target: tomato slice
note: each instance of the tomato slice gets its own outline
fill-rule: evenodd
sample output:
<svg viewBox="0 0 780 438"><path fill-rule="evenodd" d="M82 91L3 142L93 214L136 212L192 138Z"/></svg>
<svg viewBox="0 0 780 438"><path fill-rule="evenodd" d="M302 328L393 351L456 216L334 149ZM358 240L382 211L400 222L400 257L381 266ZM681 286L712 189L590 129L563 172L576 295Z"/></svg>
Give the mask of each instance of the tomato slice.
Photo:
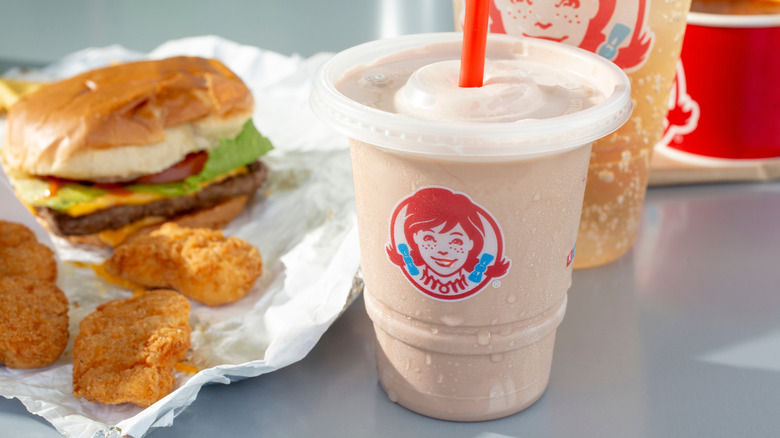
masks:
<svg viewBox="0 0 780 438"><path fill-rule="evenodd" d="M188 154L183 160L172 166L158 173L143 176L133 181L133 183L146 184L159 184L180 181L192 175L195 175L201 172L208 158L208 154L205 150Z"/></svg>
<svg viewBox="0 0 780 438"><path fill-rule="evenodd" d="M95 188L103 190L111 194L119 196L126 196L131 195L134 193L127 189L120 184L116 183L97 183L92 186Z"/></svg>
<svg viewBox="0 0 780 438"><path fill-rule="evenodd" d="M48 187L44 197L52 197L56 196L60 189L62 188L66 181L63 179L55 177L48 177Z"/></svg>
<svg viewBox="0 0 780 438"><path fill-rule="evenodd" d="M76 180L72 180L55 177L47 177L48 183L48 187L45 196L48 197L56 197L61 188L68 184L83 184ZM133 192L127 189L118 183L95 183L87 182L86 185L103 190L112 194L121 196L125 196L133 194Z"/></svg>

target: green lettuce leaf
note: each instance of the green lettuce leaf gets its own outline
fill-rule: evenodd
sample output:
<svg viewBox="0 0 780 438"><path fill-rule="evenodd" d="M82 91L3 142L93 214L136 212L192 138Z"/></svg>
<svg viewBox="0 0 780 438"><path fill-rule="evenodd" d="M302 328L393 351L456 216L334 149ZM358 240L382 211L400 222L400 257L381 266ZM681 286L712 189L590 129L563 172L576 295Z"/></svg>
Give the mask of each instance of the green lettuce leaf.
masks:
<svg viewBox="0 0 780 438"><path fill-rule="evenodd" d="M200 190L201 184L232 170L250 164L274 148L271 142L258 131L250 118L245 124L241 132L234 139L220 139L218 147L209 152L209 156L201 172L178 182L159 184L131 184L123 187L133 192L158 194L170 197L186 195ZM68 182L60 188L55 196L48 196L49 185L45 180L27 175L15 175L15 189L24 202L33 206L45 206L60 211L64 211L77 204L91 201L105 194L107 191L76 182Z"/></svg>
<svg viewBox="0 0 780 438"><path fill-rule="evenodd" d="M189 177L179 182L159 184L137 184L125 186L127 189L135 192L160 194L168 196L180 196L195 192L200 189L200 183L208 181L234 169L250 164L266 153L273 149L271 142L265 137L260 134L250 119L245 124L241 132L234 139L220 139L220 145L209 153L209 157L200 173Z"/></svg>
<svg viewBox="0 0 780 438"><path fill-rule="evenodd" d="M38 207L49 207L56 210L63 211L74 205L84 202L90 201L106 193L104 190L81 184L75 183L67 183L58 189L56 196L48 196L50 188L48 181L35 177L15 172L9 172L9 176L14 180L14 190L24 203L30 205Z"/></svg>

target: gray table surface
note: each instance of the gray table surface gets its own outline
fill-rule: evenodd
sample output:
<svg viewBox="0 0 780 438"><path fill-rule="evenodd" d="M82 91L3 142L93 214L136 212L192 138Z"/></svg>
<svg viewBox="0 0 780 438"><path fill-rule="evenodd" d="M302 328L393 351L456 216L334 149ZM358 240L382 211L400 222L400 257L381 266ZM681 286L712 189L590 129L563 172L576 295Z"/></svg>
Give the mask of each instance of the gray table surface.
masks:
<svg viewBox="0 0 780 438"><path fill-rule="evenodd" d="M738 183L649 189L637 243L627 255L608 266L575 272L566 316L558 331L551 381L546 394L531 408L505 419L479 423L451 423L418 416L389 401L376 380L372 327L360 299L353 304L304 360L276 372L228 385L203 387L196 401L176 418L173 427L153 430L147 437L295 437L299 436L350 437L446 436L451 437L761 437L780 436L780 206L780 182L756 184ZM322 51L336 51L377 37L421 31L452 30L451 6L447 0L392 0L313 2L194 1L174 7L175 2L0 1L0 72L19 63L43 64L80 48L118 43L137 50L149 50L167 39L210 33L287 54L298 53L306 56ZM19 401L0 398L0 437L60 437L46 421L28 413ZM351 26L333 25L339 17L366 17ZM62 23L80 23L62 32ZM181 20L159 18L173 13Z"/></svg>
<svg viewBox="0 0 780 438"><path fill-rule="evenodd" d="M408 436L496 438L501 437L773 437L780 433L780 262L780 183L722 184L649 189L637 243L627 255L610 265L574 273L567 314L558 330L550 384L544 396L527 410L505 419L478 423L453 423L422 417L390 402L376 381L372 327L360 298L337 320L305 359L276 372L232 384L203 387L196 401L177 417L172 427L150 431L149 438L230 436L239 437L389 437ZM57 432L46 422L28 413L19 401L0 399L0 437L58 437Z"/></svg>

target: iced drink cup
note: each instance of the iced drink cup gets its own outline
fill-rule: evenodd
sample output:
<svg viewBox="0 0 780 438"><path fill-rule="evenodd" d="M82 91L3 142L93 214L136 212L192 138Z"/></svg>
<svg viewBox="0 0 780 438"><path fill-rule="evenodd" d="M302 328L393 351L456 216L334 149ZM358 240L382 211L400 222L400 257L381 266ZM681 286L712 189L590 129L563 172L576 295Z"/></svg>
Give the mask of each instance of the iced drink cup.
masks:
<svg viewBox="0 0 780 438"><path fill-rule="evenodd" d="M534 2L523 0L491 0L490 32L532 37L560 42L585 49L613 61L627 73L631 81L634 109L631 120L615 133L594 143L591 158L574 263L575 269L599 266L617 259L632 247L640 220L648 180L653 149L664 133L670 91L674 80L686 26L686 16L692 0L589 0ZM463 20L464 0L453 0L456 29L460 30Z"/></svg>
<svg viewBox="0 0 780 438"><path fill-rule="evenodd" d="M504 417L528 407L541 396L548 384L556 329L563 318L592 141L618 128L630 116L630 85L623 71L591 53L559 44L495 34L488 39L484 87L458 88L461 33L413 35L368 43L337 54L319 71L312 95L312 108L321 118L349 137L353 169L366 309L375 326L378 379L391 400L421 414L445 420L476 421Z"/></svg>

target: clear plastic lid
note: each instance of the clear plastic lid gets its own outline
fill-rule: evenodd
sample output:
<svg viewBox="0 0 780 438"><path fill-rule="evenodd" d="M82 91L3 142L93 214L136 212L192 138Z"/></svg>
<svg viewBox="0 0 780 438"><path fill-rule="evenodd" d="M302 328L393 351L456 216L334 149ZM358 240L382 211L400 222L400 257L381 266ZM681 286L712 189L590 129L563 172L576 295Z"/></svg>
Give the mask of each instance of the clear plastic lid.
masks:
<svg viewBox="0 0 780 438"><path fill-rule="evenodd" d="M436 44L445 48L445 57L459 60L462 41L462 33L436 33L405 36L375 41L350 48L335 55L322 66L316 77L311 97L311 104L315 114L339 131L351 138L387 149L400 152L441 157L470 159L541 155L572 149L605 136L617 129L629 118L632 109L629 80L623 71L612 63L587 51L561 44L530 38L522 39L500 34L489 34L486 55L491 59L520 59L564 71L599 91L606 98L594 106L568 114L544 119L527 119L511 122L461 122L425 120L370 107L347 97L337 87L338 81L354 69L370 65L388 56ZM443 60L438 55L436 61Z"/></svg>

